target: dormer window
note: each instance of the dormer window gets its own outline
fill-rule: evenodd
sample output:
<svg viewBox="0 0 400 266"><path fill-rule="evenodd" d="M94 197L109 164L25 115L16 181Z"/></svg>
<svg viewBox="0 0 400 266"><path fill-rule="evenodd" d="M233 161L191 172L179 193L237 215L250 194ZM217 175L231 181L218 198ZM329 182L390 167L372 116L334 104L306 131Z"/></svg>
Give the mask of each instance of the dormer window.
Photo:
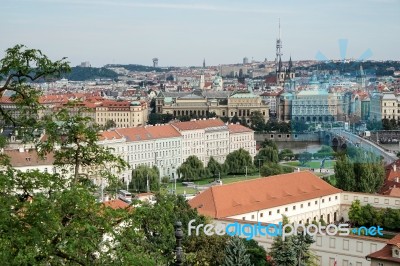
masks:
<svg viewBox="0 0 400 266"><path fill-rule="evenodd" d="M400 251L398 247L397 246L393 246L392 249L392 257L399 258L400 258Z"/></svg>

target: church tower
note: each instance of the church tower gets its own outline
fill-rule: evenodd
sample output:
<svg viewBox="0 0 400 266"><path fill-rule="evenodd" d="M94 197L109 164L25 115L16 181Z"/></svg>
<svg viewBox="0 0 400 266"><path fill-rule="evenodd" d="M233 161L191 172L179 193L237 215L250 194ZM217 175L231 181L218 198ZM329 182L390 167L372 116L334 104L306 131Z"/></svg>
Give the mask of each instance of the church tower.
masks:
<svg viewBox="0 0 400 266"><path fill-rule="evenodd" d="M207 68L206 67L205 57L203 60L203 68Z"/></svg>
<svg viewBox="0 0 400 266"><path fill-rule="evenodd" d="M363 69L362 65L360 63L360 69L358 74L357 75L356 79L357 83L362 87L360 88L365 88L366 84L366 76Z"/></svg>
<svg viewBox="0 0 400 266"><path fill-rule="evenodd" d="M276 57L275 61L276 69L276 81L277 85L283 85L284 83L285 78L285 74L282 63L282 55L283 55L281 50L282 50L281 32L280 23L280 18L279 21L279 35L277 40L276 41Z"/></svg>

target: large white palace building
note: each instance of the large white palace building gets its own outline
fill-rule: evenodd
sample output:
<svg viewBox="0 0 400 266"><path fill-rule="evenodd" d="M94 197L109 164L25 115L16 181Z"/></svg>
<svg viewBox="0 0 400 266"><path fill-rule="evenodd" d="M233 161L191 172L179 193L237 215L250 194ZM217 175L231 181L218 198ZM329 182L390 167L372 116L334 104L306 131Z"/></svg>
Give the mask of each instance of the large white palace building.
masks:
<svg viewBox="0 0 400 266"><path fill-rule="evenodd" d="M374 207L383 208L400 208L400 198L388 196L370 194L347 192L342 191L330 185L309 171L303 171L249 180L225 185L211 187L190 200L188 204L197 209L199 213L212 218L215 223L225 225L236 222L243 224L277 224L282 221L282 215L288 217L290 222L301 224L308 224L322 219L328 223L334 223L340 221L348 221L348 213L353 200L360 200L361 204L369 204ZM349 266L380 265L400 265L400 264L371 264L371 258L365 259L369 254L378 252L388 244L388 240L372 237L353 235L346 236L317 234L314 239L311 249L317 257L319 265L344 265ZM258 236L253 238L267 249L271 247L273 240L272 236ZM392 258L400 263L400 256Z"/></svg>

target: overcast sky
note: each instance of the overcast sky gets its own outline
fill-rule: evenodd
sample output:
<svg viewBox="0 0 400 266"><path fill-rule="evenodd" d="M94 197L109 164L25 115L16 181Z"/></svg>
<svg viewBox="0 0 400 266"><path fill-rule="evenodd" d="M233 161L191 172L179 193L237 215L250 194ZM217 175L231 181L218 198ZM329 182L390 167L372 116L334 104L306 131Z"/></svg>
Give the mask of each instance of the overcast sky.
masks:
<svg viewBox="0 0 400 266"><path fill-rule="evenodd" d="M256 60L273 60L275 56L275 42L278 35L278 19L281 19L283 50L283 59L287 60L291 54L293 60L308 59L316 59L316 54L320 52L330 59L339 59L341 55L338 40L343 39L347 40L346 58L358 58L369 48L372 52L368 59L377 60L391 59L400 61L400 0L339 0L335 1L311 0L300 1L292 0L275 1L263 0L207 0L201 1L187 0L16 0L1 0L0 5L2 11L0 17L0 48L2 57L6 48L22 43L31 48L40 49L54 60L66 56L73 66L87 60L94 66L101 66L108 63L138 64L151 65L153 57L159 57L159 66L201 66L204 57L207 65L215 65L242 62L243 57ZM341 44L343 54L345 45Z"/></svg>

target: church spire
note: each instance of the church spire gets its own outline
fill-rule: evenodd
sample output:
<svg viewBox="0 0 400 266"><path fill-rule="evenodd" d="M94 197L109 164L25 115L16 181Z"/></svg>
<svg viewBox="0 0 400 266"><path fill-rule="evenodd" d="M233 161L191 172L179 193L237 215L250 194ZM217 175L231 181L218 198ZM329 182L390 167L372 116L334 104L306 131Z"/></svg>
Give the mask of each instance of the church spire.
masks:
<svg viewBox="0 0 400 266"><path fill-rule="evenodd" d="M205 68L206 67L205 58L203 60L203 68Z"/></svg>

